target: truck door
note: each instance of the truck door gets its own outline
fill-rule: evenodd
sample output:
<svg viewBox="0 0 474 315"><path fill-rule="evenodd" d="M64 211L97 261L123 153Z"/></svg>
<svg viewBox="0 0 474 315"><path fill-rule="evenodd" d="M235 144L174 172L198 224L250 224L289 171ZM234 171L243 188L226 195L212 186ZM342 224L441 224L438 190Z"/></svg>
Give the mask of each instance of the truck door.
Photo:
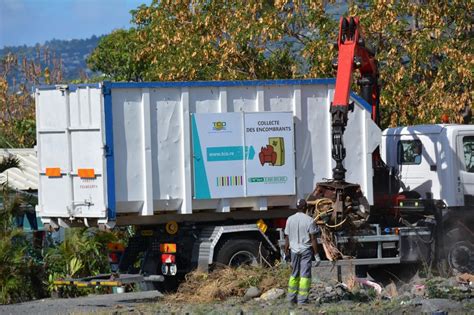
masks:
<svg viewBox="0 0 474 315"><path fill-rule="evenodd" d="M402 184L402 190L409 191L414 191L419 192L420 196L425 197L426 193L432 192L433 188L433 183L437 182L435 177L434 179L432 174L436 175L436 160L434 157L434 143L427 137L421 136L415 140L413 137L408 136L406 137L401 137L397 144L397 163L399 167L399 174Z"/></svg>
<svg viewBox="0 0 474 315"><path fill-rule="evenodd" d="M464 202L465 206L470 205L474 205L474 134L460 133L457 137L457 152L458 158L460 165L459 177L464 196Z"/></svg>
<svg viewBox="0 0 474 315"><path fill-rule="evenodd" d="M102 92L100 88L92 88L86 87L73 90L65 89L54 89L38 90L36 97L37 132L37 146L39 169L39 196L38 213L43 218L68 218L72 217L101 218L106 218L104 169L105 159L102 133L103 127L102 100Z"/></svg>

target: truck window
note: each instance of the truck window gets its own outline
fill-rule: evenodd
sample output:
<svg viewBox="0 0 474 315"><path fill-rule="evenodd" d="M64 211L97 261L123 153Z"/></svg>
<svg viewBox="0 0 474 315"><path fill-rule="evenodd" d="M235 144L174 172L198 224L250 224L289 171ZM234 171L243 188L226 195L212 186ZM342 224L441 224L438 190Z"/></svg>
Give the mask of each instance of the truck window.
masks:
<svg viewBox="0 0 474 315"><path fill-rule="evenodd" d="M464 136L463 139L463 144L464 158L465 168L467 172L474 173L474 136Z"/></svg>
<svg viewBox="0 0 474 315"><path fill-rule="evenodd" d="M399 165L404 164L409 164L416 165L421 164L422 156L422 144L420 140L401 140L398 142L397 153L397 160Z"/></svg>

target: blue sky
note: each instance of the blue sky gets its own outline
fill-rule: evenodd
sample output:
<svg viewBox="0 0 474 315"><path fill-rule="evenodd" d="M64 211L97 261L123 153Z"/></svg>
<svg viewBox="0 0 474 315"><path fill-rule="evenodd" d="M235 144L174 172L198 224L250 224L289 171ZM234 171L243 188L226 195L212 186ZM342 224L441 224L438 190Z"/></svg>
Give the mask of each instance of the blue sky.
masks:
<svg viewBox="0 0 474 315"><path fill-rule="evenodd" d="M113 29L129 27L131 18L129 11L136 8L142 3L150 4L152 0L0 0L0 47L22 45L32 45L53 39L80 39L87 38L93 35L100 35L110 33Z"/></svg>

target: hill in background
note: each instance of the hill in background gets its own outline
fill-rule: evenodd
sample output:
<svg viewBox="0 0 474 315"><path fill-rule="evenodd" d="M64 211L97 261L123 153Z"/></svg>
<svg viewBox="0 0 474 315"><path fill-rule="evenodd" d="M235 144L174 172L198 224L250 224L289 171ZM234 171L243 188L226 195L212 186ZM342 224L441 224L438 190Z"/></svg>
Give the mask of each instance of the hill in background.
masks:
<svg viewBox="0 0 474 315"><path fill-rule="evenodd" d="M103 36L94 36L87 39L59 40L54 39L43 44L37 44L34 46L6 46L0 50L0 58L10 53L17 55L20 63L25 56L28 61L34 61L41 64L42 68L53 66L53 61L61 64L65 83L66 82L79 79L83 80L98 75L87 68L87 58L97 45ZM14 72L7 78L10 84L13 80L19 82L23 81L19 74Z"/></svg>

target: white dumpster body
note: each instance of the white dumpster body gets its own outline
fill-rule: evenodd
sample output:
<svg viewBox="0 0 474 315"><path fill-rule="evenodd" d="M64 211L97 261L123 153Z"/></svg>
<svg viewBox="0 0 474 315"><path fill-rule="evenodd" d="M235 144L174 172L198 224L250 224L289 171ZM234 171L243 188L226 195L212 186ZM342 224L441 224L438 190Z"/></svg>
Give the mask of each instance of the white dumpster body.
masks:
<svg viewBox="0 0 474 315"><path fill-rule="evenodd" d="M332 177L331 134L330 104L334 90L334 79L299 80L181 82L105 83L62 86L40 86L35 89L37 116L37 149L39 173L39 202L36 211L46 224L70 225L74 222L87 225L97 224L152 224L160 221L160 217L169 219L184 218L189 221L199 214L206 218L214 218L227 213L236 213L244 219L246 213L258 213L262 217L274 210L294 208L295 200L306 196L313 191L316 183ZM354 111L349 113L349 121L344 138L347 154L345 164L347 181L360 184L369 202L373 202L372 179L372 153L381 141L381 131L371 119L371 107L353 93Z"/></svg>

